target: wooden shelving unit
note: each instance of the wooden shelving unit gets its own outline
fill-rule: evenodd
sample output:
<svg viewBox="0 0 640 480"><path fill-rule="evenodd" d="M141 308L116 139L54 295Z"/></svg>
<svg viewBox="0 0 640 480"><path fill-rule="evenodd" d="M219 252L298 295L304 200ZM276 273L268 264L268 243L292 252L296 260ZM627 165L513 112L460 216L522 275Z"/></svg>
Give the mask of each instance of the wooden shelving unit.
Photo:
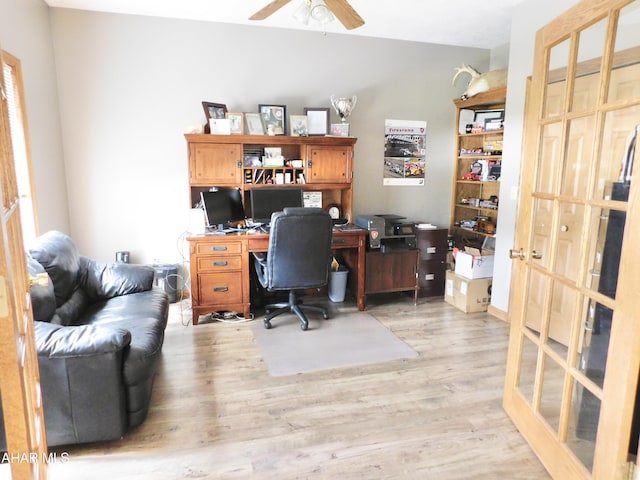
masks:
<svg viewBox="0 0 640 480"><path fill-rule="evenodd" d="M357 139L353 137L310 136L306 137L278 136L229 135L185 134L188 146L190 199L193 208L200 200L200 191L205 191L214 186L239 188L243 192L246 215L251 216L249 196L251 189L269 187L301 187L306 191L321 191L324 209L334 204L338 206L343 217L353 222L352 213L353 196L352 189L353 151ZM279 148L284 159L284 165L280 167L250 165L246 160L251 156L264 154L265 148ZM282 174L282 184L277 181L277 174Z"/></svg>
<svg viewBox="0 0 640 480"><path fill-rule="evenodd" d="M503 129L475 131L471 133L460 133L461 111L472 110L477 117L479 112L505 110L506 88L500 88L480 94L465 100L459 99L453 100L456 107L456 134L454 158L454 169L450 233L459 247L467 245L480 246L485 238L495 236L498 226L499 186L499 170L502 160L502 149ZM476 175L479 165L481 165L480 174ZM482 128L480 124L475 124L476 128Z"/></svg>

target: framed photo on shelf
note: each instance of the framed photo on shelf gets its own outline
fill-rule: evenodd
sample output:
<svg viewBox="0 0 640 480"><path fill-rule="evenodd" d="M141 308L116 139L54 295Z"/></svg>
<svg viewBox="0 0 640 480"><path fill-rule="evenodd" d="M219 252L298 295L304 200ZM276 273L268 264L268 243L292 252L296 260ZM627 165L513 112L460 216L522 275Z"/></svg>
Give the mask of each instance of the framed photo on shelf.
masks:
<svg viewBox="0 0 640 480"><path fill-rule="evenodd" d="M474 118L474 124L485 129L487 123L500 124L504 119L504 110L476 110Z"/></svg>
<svg viewBox="0 0 640 480"><path fill-rule="evenodd" d="M240 135L244 133L244 117L243 113L233 112L226 112L226 118L230 120L230 134L235 134Z"/></svg>
<svg viewBox="0 0 640 480"><path fill-rule="evenodd" d="M248 135L265 135L261 114L259 113L245 113L246 130Z"/></svg>
<svg viewBox="0 0 640 480"><path fill-rule="evenodd" d="M286 105L279 105L259 104L258 109L263 121L264 128L268 135L285 135L286 129Z"/></svg>
<svg viewBox="0 0 640 480"><path fill-rule="evenodd" d="M214 103L210 102L203 101L202 104L207 122L208 123L211 118L218 119L224 119L227 112L227 108L225 104Z"/></svg>
<svg viewBox="0 0 640 480"><path fill-rule="evenodd" d="M307 118L308 135L319 135L323 136L329 134L329 108L304 107L304 111Z"/></svg>
<svg viewBox="0 0 640 480"><path fill-rule="evenodd" d="M347 123L340 123L336 124L331 124L331 136L348 137L349 135L349 124Z"/></svg>
<svg viewBox="0 0 640 480"><path fill-rule="evenodd" d="M289 119L290 132L290 136L308 136L307 115L291 115Z"/></svg>

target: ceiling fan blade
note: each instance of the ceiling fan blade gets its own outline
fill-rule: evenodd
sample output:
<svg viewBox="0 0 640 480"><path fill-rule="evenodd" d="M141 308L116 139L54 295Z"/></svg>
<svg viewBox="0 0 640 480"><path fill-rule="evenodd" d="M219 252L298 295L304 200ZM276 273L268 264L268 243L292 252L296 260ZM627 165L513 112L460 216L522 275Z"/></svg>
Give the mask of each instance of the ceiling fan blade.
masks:
<svg viewBox="0 0 640 480"><path fill-rule="evenodd" d="M257 12L248 19L253 20L263 20L271 15L284 6L288 4L292 0L274 0Z"/></svg>
<svg viewBox="0 0 640 480"><path fill-rule="evenodd" d="M364 25L365 22L346 0L325 0L326 4L332 12L344 26L348 30L354 29Z"/></svg>

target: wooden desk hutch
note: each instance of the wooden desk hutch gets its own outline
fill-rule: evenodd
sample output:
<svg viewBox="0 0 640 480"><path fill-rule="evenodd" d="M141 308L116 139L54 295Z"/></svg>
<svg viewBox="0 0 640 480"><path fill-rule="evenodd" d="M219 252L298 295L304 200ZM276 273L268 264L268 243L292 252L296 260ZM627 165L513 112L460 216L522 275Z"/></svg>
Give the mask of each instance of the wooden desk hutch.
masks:
<svg viewBox="0 0 640 480"><path fill-rule="evenodd" d="M282 188L303 187L305 191L322 192L322 205L326 210L331 206L338 206L341 216L352 222L353 193L352 188L353 154L356 138L316 136L301 137L277 136L187 134L189 170L190 206L195 207L200 199L200 193L212 187L234 187L242 191L247 216L251 217L250 204L250 191L255 188L274 187ZM264 240L250 234L217 236L192 236L187 238L190 243L190 271L192 292L193 324L197 325L199 315L222 310L243 313L247 318L250 313L250 278L249 251ZM252 155L262 155L265 147L279 147L285 160L284 167L257 167L244 160ZM343 243L336 248L351 247L362 250L365 243L365 234L349 235L345 234L338 241ZM359 308L364 310L364 280L356 277L355 282ZM359 254L350 259L355 270L362 271L357 264ZM291 179L291 183L275 184L276 176L280 178ZM271 178L274 183L263 183L266 178Z"/></svg>

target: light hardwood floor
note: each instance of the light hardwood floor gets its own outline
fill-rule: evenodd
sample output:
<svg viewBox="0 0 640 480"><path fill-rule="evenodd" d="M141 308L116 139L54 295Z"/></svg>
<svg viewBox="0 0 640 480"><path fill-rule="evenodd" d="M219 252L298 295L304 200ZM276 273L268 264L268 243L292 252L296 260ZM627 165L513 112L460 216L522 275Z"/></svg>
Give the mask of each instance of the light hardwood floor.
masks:
<svg viewBox="0 0 640 480"><path fill-rule="evenodd" d="M501 408L508 330L508 325L488 314L464 314L440 300L421 300L416 308L409 297L392 295L369 300L368 311L419 353L417 358L283 377L270 377L248 324L204 323L196 327L182 325L190 314L181 317L178 304L172 306L171 322L167 329L162 362L154 386L152 405L146 422L119 442L54 449L69 456L69 461L50 464L51 480L148 479L446 479L546 479L551 478ZM339 311L355 311L354 305L333 304L333 321L339 321Z"/></svg>

